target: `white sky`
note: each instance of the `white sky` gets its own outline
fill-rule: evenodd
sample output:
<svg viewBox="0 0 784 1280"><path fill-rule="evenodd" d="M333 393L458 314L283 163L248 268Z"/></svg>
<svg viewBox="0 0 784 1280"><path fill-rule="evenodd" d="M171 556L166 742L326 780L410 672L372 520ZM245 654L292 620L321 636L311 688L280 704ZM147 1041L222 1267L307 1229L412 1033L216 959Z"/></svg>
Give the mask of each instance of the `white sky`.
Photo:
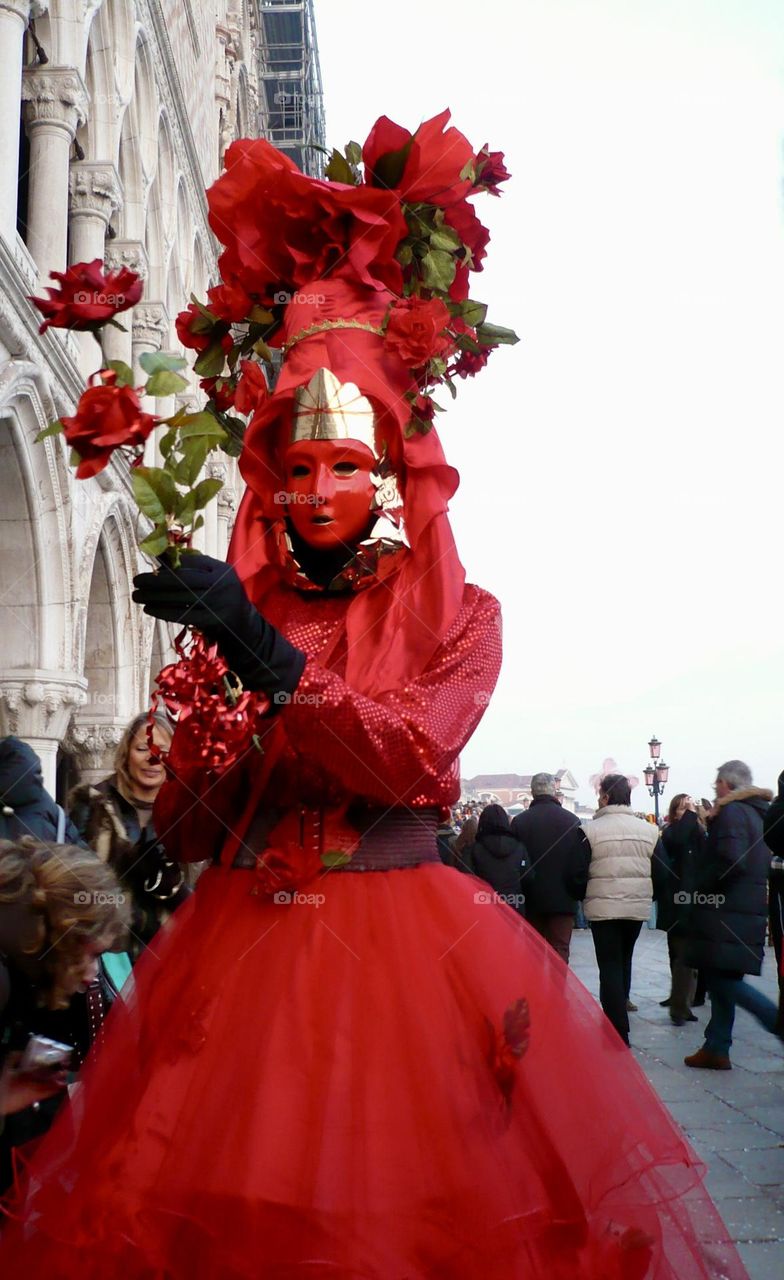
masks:
<svg viewBox="0 0 784 1280"><path fill-rule="evenodd" d="M477 211L493 232L487 263L471 292L490 305L490 320L517 328L521 344L496 354L438 423L448 456L462 474L451 517L468 576L501 598L505 623L505 663L497 693L463 758L462 774L571 768L589 801L588 778L611 755L625 771L642 773L652 732L662 740L674 790L710 795L716 763L735 756L748 760L759 784L772 786L784 763L782 453L782 377L784 340L784 5L778 0L422 0L317 0L316 13L330 144L363 139L381 113L411 127L447 106L472 143L505 151L512 178L502 199L477 198ZM651 807L641 786L632 803Z"/></svg>

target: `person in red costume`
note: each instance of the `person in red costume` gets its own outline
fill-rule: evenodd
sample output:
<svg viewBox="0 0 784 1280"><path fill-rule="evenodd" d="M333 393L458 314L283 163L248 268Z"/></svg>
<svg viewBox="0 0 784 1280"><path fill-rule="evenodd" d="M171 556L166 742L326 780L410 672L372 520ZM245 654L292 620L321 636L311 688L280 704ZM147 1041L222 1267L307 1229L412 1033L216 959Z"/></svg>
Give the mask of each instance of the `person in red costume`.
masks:
<svg viewBox="0 0 784 1280"><path fill-rule="evenodd" d="M222 772L206 772L185 718L175 734L154 819L172 857L213 858L192 896L134 970L135 990L110 1017L101 1056L86 1066L82 1088L39 1152L0 1249L4 1273L123 1280L291 1280L308 1275L357 1280L738 1280L746 1273L706 1192L698 1160L597 1004L542 939L476 880L440 863L436 842L438 820L459 797L459 755L487 705L501 662L500 607L490 594L464 580L446 513L458 476L446 463L436 430L410 428L422 389L404 348L387 340L385 321L397 305L393 266L351 265L349 253L289 303L276 341L284 359L273 394L260 394L240 460L247 484L227 564L199 554L136 579L136 598L150 615L197 627L219 650L244 687L270 700L262 739ZM238 201L232 228L220 213L251 147L260 191L294 179L266 144L244 144L209 195L214 227L226 245L224 280L251 238ZM421 131L436 155L432 168L446 192L463 192L464 151L429 123ZM421 153L411 144L400 185L422 198ZM445 185L449 145L459 167ZM366 155L366 171L378 173L380 159Z"/></svg>

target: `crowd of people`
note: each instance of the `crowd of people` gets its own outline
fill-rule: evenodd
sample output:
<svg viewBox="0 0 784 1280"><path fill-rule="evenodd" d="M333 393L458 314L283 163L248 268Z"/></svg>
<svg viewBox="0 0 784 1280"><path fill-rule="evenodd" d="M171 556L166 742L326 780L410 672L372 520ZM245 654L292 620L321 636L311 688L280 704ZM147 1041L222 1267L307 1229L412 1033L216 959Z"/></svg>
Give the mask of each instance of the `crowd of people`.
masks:
<svg viewBox="0 0 784 1280"><path fill-rule="evenodd" d="M585 823L563 807L555 777L542 771L532 777L530 806L511 819L501 804L461 804L438 830L441 861L477 878L528 922L568 965L572 930L583 917L592 934L599 972L601 1007L623 1041L629 1043L633 954L640 931L655 901L657 927L667 934L672 989L660 1002L676 1027L695 1021L708 992L712 1009L702 1048L684 1060L688 1066L727 1071L736 1005L746 1009L769 1031L782 1038L784 998L777 1007L744 978L761 972L767 930L773 943L782 994L782 936L784 932L784 772L777 796L753 785L749 768L732 760L717 770L715 806L708 810L685 793L674 795L661 831L632 810L629 780L618 774L601 779L598 811ZM28 745L11 736L0 741L0 1117L0 1191L12 1184L15 1149L30 1144L45 1131L139 955L192 889L201 866L172 862L159 843L151 822L152 807L166 773L150 747L147 714L131 721L118 747L113 774L94 785L82 784L70 794L68 816L45 791L39 759ZM43 1038L70 1051L46 1067L25 1067L25 1045ZM152 741L164 751L172 738L169 723L159 714L152 722Z"/></svg>
<svg viewBox="0 0 784 1280"><path fill-rule="evenodd" d="M642 925L651 918L653 904L657 927L667 934L672 989L661 1001L675 1027L699 1020L694 1012L710 994L711 1014L701 1048L684 1059L688 1067L728 1070L736 1005L746 1009L769 1031L780 1038L784 1032L784 975L782 971L782 936L784 932L784 774L779 778L779 795L753 785L752 772L744 762L732 759L719 767L715 783L716 803L707 808L685 793L674 795L661 830L632 809L630 781L621 774L606 775L600 782L597 812L585 823L563 807L554 776L543 772L533 775L530 806L511 820L501 804L463 804L439 832L442 860L484 880L498 897L517 909L568 964L572 931L582 914L591 929L599 972L601 1006L623 1040L629 1044L633 955ZM767 935L774 946L780 995L778 1007L744 978L760 974Z"/></svg>
<svg viewBox="0 0 784 1280"><path fill-rule="evenodd" d="M147 713L141 713L128 724L116 751L114 772L95 785L79 784L68 798L68 815L45 790L39 758L30 746L12 735L0 740L0 1195L12 1185L17 1152L27 1152L49 1126L93 1043L99 1038L104 1019L131 973L133 963L192 889L201 865L176 863L167 857L152 826L152 806L166 776L162 761L150 748ZM155 748L167 749L173 732L166 718L156 715L150 730Z"/></svg>

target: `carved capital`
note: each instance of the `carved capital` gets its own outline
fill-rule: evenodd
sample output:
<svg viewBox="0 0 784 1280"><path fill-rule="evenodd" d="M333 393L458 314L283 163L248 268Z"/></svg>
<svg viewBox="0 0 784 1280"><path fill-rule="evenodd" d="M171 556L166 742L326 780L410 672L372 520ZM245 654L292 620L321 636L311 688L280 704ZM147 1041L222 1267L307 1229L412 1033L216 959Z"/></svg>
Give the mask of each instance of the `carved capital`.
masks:
<svg viewBox="0 0 784 1280"><path fill-rule="evenodd" d="M146 251L142 241L123 239L116 239L107 243L105 250L105 266L107 270L116 271L124 267L131 269L142 279L146 281L149 271L149 265Z"/></svg>
<svg viewBox="0 0 784 1280"><path fill-rule="evenodd" d="M81 770L101 774L111 771L115 753L124 732L125 724L121 722L85 722L76 719L72 724L68 735L67 744L78 757Z"/></svg>
<svg viewBox="0 0 784 1280"><path fill-rule="evenodd" d="M19 19L26 26L31 15L31 5L30 0L0 0L0 14L4 11L8 12Z"/></svg>
<svg viewBox="0 0 784 1280"><path fill-rule="evenodd" d="M69 177L70 209L72 218L81 216L100 217L107 226L113 211L121 206L123 194L118 172L112 164L100 162L82 161L73 163L70 168Z"/></svg>
<svg viewBox="0 0 784 1280"><path fill-rule="evenodd" d="M33 67L23 71L22 98L25 104L25 118L28 131L32 131L39 125L54 124L65 130L72 140L79 125L86 121L89 96L79 73L75 68Z"/></svg>
<svg viewBox="0 0 784 1280"><path fill-rule="evenodd" d="M83 677L35 670L11 672L0 681L0 728L3 734L15 734L25 738L47 738L62 741L74 711L85 703L86 695L86 681Z"/></svg>
<svg viewBox="0 0 784 1280"><path fill-rule="evenodd" d="M169 329L169 318L164 304L160 302L143 302L135 307L133 312L132 331L133 342L149 345L156 349L161 349Z"/></svg>

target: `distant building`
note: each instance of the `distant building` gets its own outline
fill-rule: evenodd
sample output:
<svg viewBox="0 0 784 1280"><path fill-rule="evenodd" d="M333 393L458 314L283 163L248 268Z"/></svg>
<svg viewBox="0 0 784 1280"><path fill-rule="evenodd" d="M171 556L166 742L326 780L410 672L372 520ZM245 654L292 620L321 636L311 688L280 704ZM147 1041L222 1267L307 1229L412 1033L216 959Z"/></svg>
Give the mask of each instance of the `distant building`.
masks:
<svg viewBox="0 0 784 1280"><path fill-rule="evenodd" d="M477 775L473 778L461 780L461 798L465 801L476 801L480 803L499 803L507 809L519 808L523 809L528 807L532 799L531 786L532 775L520 775L509 773L496 775ZM563 768L554 773L564 808L572 812L577 812L576 794L578 787L577 781L568 769Z"/></svg>

